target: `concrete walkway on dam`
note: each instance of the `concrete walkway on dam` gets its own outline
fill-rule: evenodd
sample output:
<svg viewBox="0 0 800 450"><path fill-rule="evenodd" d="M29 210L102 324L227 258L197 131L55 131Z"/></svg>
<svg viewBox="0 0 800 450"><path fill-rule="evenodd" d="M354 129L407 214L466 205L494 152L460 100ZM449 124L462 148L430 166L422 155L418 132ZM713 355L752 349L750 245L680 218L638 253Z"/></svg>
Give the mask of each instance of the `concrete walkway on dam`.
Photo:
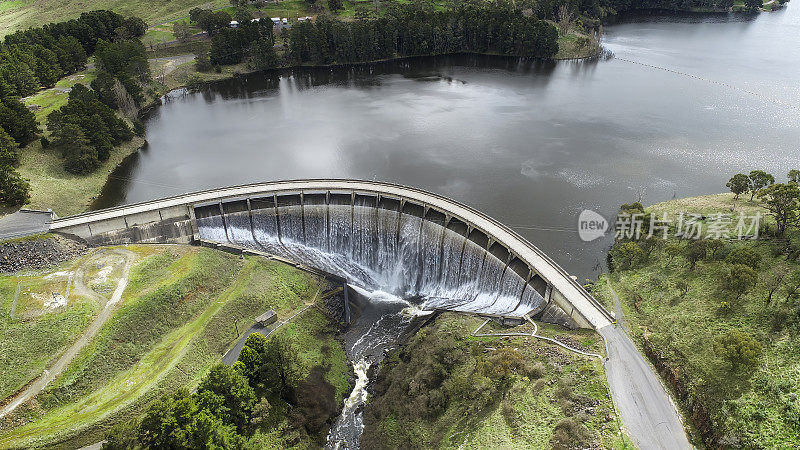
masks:
<svg viewBox="0 0 800 450"><path fill-rule="evenodd" d="M4 240L27 236L47 232L53 219L53 212L45 211L39 211L22 209L12 214L0 218L0 240Z"/></svg>
<svg viewBox="0 0 800 450"><path fill-rule="evenodd" d="M60 230L80 235L79 228L88 228L90 235L92 224L116 221L130 217L177 208L222 201L226 199L238 199L284 193L339 191L385 195L413 201L429 207L437 208L480 230L496 241L501 243L538 272L552 287L554 291L560 293L593 329L598 329L611 324L613 317L553 260L514 231L474 209L445 197L414 188L386 183L351 180L295 180L247 185L216 189L131 205L118 207L53 220L50 229L54 231Z"/></svg>
<svg viewBox="0 0 800 450"><path fill-rule="evenodd" d="M341 192L399 198L442 211L484 233L492 240L503 245L514 255L538 273L584 323L583 325L597 330L606 341L608 352L605 366L610 389L624 425L639 448L690 449L679 414L655 371L639 352L624 330L616 327L612 315L562 268L545 254L514 231L491 218L465 205L441 196L410 187L385 183L349 180L296 180L246 185L210 190L142 203L86 213L54 220L50 227L51 231L73 234L87 239L102 238L117 231L132 232L124 236L137 236L162 228L145 229L148 223L175 221L193 222L195 206L219 204L220 211L224 202L246 200L249 208L250 198L286 195ZM162 230L172 232L183 232L192 228L177 222L171 222ZM184 243L196 239L191 236L180 235ZM148 235L146 242L159 242Z"/></svg>

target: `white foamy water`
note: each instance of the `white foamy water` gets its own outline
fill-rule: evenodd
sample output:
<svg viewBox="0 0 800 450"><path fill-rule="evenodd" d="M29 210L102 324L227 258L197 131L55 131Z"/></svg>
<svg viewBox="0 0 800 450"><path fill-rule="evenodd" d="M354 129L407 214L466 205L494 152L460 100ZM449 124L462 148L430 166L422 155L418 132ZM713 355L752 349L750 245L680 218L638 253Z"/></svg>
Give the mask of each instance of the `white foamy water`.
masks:
<svg viewBox="0 0 800 450"><path fill-rule="evenodd" d="M426 310L440 309L512 316L520 316L543 309L544 301L541 295L503 261L465 236L443 226L416 216L367 204L365 198L355 197L355 204L318 204L308 201L302 205L280 204L276 207L254 209L252 217L245 211L197 218L201 238L213 241L225 242L269 252L345 278L349 284L376 302L395 302L411 304L407 299L418 299L419 306Z"/></svg>

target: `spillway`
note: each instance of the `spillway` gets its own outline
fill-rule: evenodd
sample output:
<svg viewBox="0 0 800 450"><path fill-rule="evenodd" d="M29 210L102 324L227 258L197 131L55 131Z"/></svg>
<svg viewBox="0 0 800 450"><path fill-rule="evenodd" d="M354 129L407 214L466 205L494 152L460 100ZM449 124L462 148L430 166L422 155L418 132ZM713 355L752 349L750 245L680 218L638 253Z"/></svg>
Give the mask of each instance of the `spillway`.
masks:
<svg viewBox="0 0 800 450"><path fill-rule="evenodd" d="M127 243L216 243L248 248L312 267L347 280L351 301L345 302L346 327L342 336L347 354L358 370L359 380L328 435L327 449L357 448L363 425L361 411L366 397L367 369L375 364L409 332L426 320L432 310L447 310L492 316L506 322L522 321L525 316L570 327L605 327L614 318L553 261L511 230L475 210L444 197L405 186L354 180L293 180L221 188L103 210L55 220L50 229L79 237L94 245L115 245ZM348 313L351 303L357 306L355 316Z"/></svg>
<svg viewBox="0 0 800 450"><path fill-rule="evenodd" d="M487 236L442 213L415 203L375 195L328 192L280 195L195 206L195 216L200 237L205 240L232 244L270 253L343 277L351 284L370 291L382 291L417 302L423 309L439 309L518 318L528 315L567 325L570 317L544 299L546 284L539 276L531 276L527 266L517 263L505 248L490 241Z"/></svg>

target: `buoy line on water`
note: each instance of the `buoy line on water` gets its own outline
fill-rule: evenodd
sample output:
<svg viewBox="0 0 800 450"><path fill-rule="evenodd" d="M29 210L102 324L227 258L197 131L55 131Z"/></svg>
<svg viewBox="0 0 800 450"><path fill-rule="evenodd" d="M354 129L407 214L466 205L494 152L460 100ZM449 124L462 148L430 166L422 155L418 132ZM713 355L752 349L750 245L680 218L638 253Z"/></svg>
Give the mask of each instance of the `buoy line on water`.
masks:
<svg viewBox="0 0 800 450"><path fill-rule="evenodd" d="M620 57L614 55L613 58L622 61L642 66L653 69L660 70L682 76L691 78L731 89L748 94L755 97L777 105L793 109L798 109L797 105L785 102L781 100L725 82L703 77L689 73L661 66L641 62Z"/></svg>

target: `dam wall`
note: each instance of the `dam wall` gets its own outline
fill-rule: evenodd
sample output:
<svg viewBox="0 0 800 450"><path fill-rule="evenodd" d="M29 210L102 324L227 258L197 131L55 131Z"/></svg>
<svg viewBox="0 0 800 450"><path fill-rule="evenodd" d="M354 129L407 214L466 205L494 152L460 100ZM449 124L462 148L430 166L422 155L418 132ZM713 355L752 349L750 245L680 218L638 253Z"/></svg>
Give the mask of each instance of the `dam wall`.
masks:
<svg viewBox="0 0 800 450"><path fill-rule="evenodd" d="M51 224L52 231L75 235L94 245L130 243L187 243L202 240L252 249L334 274L363 289L380 291L414 300L424 308L459 311L511 318L533 317L567 326L599 328L612 323L613 317L560 267L519 235L479 212L447 198L412 188L384 183L343 180L298 180L241 186L206 191L104 210L58 219Z"/></svg>

